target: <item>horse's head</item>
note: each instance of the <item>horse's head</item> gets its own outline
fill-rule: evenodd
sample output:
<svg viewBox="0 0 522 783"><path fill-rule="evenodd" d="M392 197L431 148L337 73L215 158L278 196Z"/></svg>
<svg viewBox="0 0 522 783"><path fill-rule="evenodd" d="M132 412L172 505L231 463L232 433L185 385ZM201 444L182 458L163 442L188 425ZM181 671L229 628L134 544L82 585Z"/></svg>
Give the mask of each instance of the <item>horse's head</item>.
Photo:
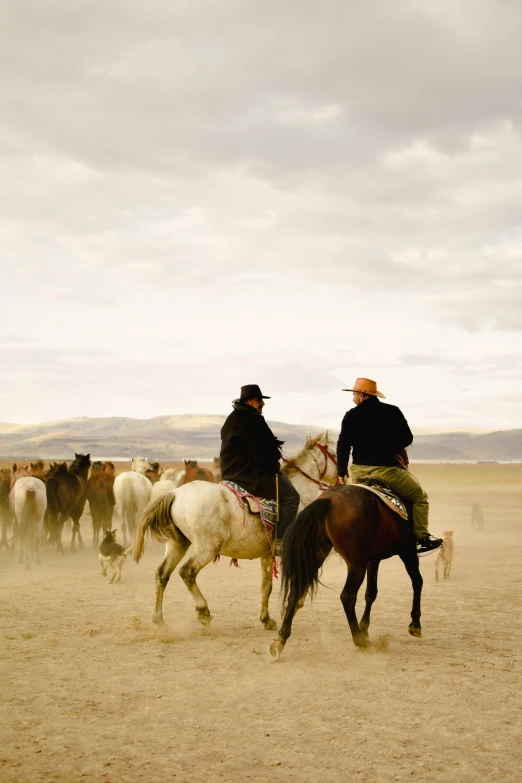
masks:
<svg viewBox="0 0 522 783"><path fill-rule="evenodd" d="M145 475L147 471L153 471L152 465L151 465L146 458L140 456L132 457L131 464L131 469L132 471L141 473Z"/></svg>
<svg viewBox="0 0 522 783"><path fill-rule="evenodd" d="M198 462L197 460L189 459L185 459L184 462L186 469L193 468L197 468L198 466Z"/></svg>
<svg viewBox="0 0 522 783"><path fill-rule="evenodd" d="M115 475L115 467L113 462L111 461L104 461L102 465L102 470L107 473L111 475Z"/></svg>
<svg viewBox="0 0 522 783"><path fill-rule="evenodd" d="M324 463L321 458L318 463L320 467L320 478L323 482L333 485L337 484L338 475L337 470L337 461L333 442L330 439L328 430L327 430L314 437L307 436L307 445L316 452L321 452Z"/></svg>

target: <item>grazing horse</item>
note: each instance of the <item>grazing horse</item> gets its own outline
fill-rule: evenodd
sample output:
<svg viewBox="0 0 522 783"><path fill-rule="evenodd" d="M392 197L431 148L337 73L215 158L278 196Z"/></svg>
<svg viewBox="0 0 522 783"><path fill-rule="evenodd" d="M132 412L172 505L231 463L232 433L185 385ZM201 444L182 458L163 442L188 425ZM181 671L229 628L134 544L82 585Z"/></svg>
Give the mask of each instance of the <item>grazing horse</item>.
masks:
<svg viewBox="0 0 522 783"><path fill-rule="evenodd" d="M308 593L313 597L319 582L319 570L333 546L348 566L347 579L341 594L341 600L355 645L361 649L369 646L368 634L371 607L377 595L377 580L380 561L396 555L403 561L413 586L413 603L409 633L417 637L421 636L420 603L423 580L420 574L414 534L411 526L383 503L375 494L357 485L336 486L328 490L301 512L286 532L282 544L282 562L283 620L278 638L271 643L270 654L278 659L291 633L293 617ZM355 611L357 595L366 573L367 579L365 610L359 625Z"/></svg>
<svg viewBox="0 0 522 783"><path fill-rule="evenodd" d="M214 483L214 475L210 470L199 467L197 460L184 460L185 466L184 474L183 475L178 486L182 486L196 480L205 481Z"/></svg>
<svg viewBox="0 0 522 783"><path fill-rule="evenodd" d="M113 488L116 505L116 512L121 522L122 531L125 545L127 544L127 525L131 538L135 533L137 516L142 512L149 502L152 489L152 484L145 474L154 468L142 457L134 457L131 462L132 470L123 472L116 477Z"/></svg>
<svg viewBox="0 0 522 783"><path fill-rule="evenodd" d="M43 522L47 504L46 497L46 487L42 480L32 477L21 477L16 482L10 495L11 508L18 525L18 536L20 543L20 556L19 563L25 563L25 570L31 570L31 553L34 554L37 564L40 564L39 546L42 533Z"/></svg>
<svg viewBox="0 0 522 783"><path fill-rule="evenodd" d="M92 520L93 529L92 548L98 549L101 531L111 529L115 500L113 489L115 478L115 467L111 461L97 461L92 464L86 487L86 493Z"/></svg>
<svg viewBox="0 0 522 783"><path fill-rule="evenodd" d="M73 533L71 543L71 549L75 552L75 537L78 536L80 548L84 546L81 536L79 523L86 501L86 491L87 477L90 465L90 455L81 455L75 455L75 459L69 469L66 463L56 464L50 468L46 484L47 500L46 527L49 533L49 543L55 543L59 552L63 553L62 540L62 531L65 521L70 518L73 520Z"/></svg>
<svg viewBox="0 0 522 783"><path fill-rule="evenodd" d="M4 548L8 551L12 551L14 544L14 536L10 548L8 542L8 532L10 527L13 522L13 518L9 503L9 496L11 487L10 483L11 471L7 467L0 469L0 518L1 530L0 551Z"/></svg>
<svg viewBox="0 0 522 783"><path fill-rule="evenodd" d="M180 575L193 598L199 622L207 626L211 619L207 603L196 582L199 571L221 554L230 558L261 559L262 580L260 620L267 630L273 630L277 624L269 617L268 603L272 588L273 553L270 535L265 528L259 516L251 513L227 487L206 481L193 481L163 496L145 510L139 522L132 548L135 560L139 562L144 549L144 540L147 530L158 541L166 544L166 555L156 573L156 602L152 621L158 625L164 625L162 610L163 595L171 574L193 543L193 553L180 569ZM318 487L323 489L337 481L336 461L326 432L314 439L308 438L305 446L296 458L288 462L283 470L299 492L302 504L307 506L317 495ZM324 469L319 464L324 460Z"/></svg>

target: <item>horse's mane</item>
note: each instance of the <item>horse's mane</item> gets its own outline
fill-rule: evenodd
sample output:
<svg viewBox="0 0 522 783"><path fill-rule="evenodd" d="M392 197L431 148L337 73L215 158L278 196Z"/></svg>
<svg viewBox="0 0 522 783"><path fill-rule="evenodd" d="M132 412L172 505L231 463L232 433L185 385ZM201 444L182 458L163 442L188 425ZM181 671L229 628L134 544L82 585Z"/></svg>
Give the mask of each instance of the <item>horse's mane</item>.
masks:
<svg viewBox="0 0 522 783"><path fill-rule="evenodd" d="M305 459L310 451L314 448L315 444L324 437L327 444L328 442L328 436L326 431L314 437L308 436L307 437L305 445L298 454L290 459L292 464L285 463L284 468L283 466L282 471L288 478L300 472L294 466L299 467Z"/></svg>

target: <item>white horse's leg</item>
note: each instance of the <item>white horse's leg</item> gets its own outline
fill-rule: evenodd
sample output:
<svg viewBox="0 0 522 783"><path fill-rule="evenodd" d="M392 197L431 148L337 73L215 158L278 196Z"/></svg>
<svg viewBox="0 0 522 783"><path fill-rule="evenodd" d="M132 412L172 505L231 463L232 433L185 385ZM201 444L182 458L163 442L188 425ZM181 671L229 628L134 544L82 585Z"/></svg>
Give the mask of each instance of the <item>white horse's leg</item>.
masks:
<svg viewBox="0 0 522 783"><path fill-rule="evenodd" d="M270 631L277 630L277 625L275 621L270 618L268 605L273 585L272 573L273 563L273 559L271 555L266 557L261 557L261 569L262 573L261 592L261 606L260 619L266 630Z"/></svg>
<svg viewBox="0 0 522 783"><path fill-rule="evenodd" d="M198 548L192 557L187 560L180 569L180 575L192 596L194 601L199 622L204 626L208 626L212 618L209 611L207 602L200 590L196 582L196 577L200 570L214 559L219 550L214 546L210 547L208 544L203 548Z"/></svg>
<svg viewBox="0 0 522 783"><path fill-rule="evenodd" d="M162 611L163 595L171 575L174 570L186 552L190 545L190 541L184 537L177 536L176 540L169 539L166 543L166 554L163 561L156 571L156 600L152 618L153 623L158 626L165 626Z"/></svg>

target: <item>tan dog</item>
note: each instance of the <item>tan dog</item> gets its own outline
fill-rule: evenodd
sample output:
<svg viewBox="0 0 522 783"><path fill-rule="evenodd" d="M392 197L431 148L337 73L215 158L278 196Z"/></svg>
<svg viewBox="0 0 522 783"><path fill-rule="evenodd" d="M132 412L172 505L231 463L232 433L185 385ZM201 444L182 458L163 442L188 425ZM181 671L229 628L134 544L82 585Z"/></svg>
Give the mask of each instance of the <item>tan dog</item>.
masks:
<svg viewBox="0 0 522 783"><path fill-rule="evenodd" d="M449 578L450 574L454 550L453 531L443 531L443 545L437 552L435 558L435 571L436 581L439 581L438 574L438 567L440 561L444 567L443 575L445 579Z"/></svg>

